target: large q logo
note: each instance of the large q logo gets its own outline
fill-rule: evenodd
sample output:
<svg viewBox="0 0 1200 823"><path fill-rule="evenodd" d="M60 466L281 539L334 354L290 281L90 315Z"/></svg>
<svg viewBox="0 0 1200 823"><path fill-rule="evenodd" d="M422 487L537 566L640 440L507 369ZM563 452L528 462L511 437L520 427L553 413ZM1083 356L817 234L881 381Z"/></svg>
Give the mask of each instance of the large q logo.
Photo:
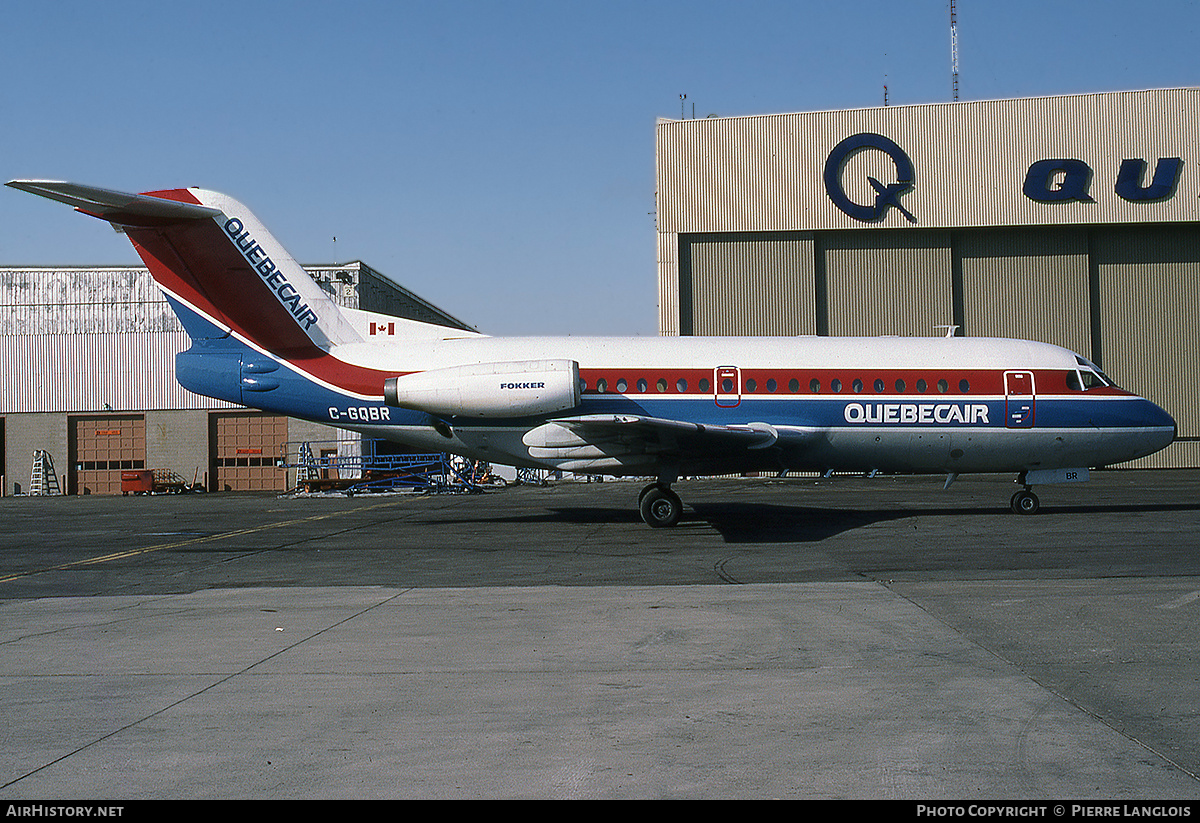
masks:
<svg viewBox="0 0 1200 823"><path fill-rule="evenodd" d="M912 162L902 148L889 138L873 133L861 133L846 138L836 145L828 156L824 170L824 182L828 195L835 206L853 219L868 223L881 221L890 208L897 208L910 222L917 223L916 219L900 202L900 197L914 188L914 172ZM868 175L867 180L876 193L874 203L865 205L854 202L847 195L842 184L842 172L848 161L860 152L869 150L883 151L894 163L896 183L885 184Z"/></svg>

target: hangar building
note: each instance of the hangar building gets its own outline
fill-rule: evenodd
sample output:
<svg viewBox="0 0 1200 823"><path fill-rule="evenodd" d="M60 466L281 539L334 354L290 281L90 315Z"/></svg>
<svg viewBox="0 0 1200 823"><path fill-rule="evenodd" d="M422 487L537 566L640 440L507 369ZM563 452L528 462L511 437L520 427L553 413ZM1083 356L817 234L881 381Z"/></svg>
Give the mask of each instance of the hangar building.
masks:
<svg viewBox="0 0 1200 823"><path fill-rule="evenodd" d="M168 473L190 485L195 481L209 490L285 490L294 479L277 465L282 457L293 463L299 443L323 443L326 458L355 453L359 436L328 427L260 412L193 394L175 380L175 354L190 347L189 339L147 269L139 267L0 267L0 475L5 496L29 490L35 451L51 455L60 491L70 494L119 494L122 471L140 469ZM471 328L358 261L342 265L304 267L339 305L464 329Z"/></svg>
<svg viewBox="0 0 1200 823"><path fill-rule="evenodd" d="M1122 386L1163 405L1179 422L1179 440L1131 467L1200 467L1200 395L1195 391L1200 343L1200 89L1185 88L754 116L659 121L656 126L656 199L660 333L666 335L946 335L1031 338L1071 348L1101 366Z"/></svg>

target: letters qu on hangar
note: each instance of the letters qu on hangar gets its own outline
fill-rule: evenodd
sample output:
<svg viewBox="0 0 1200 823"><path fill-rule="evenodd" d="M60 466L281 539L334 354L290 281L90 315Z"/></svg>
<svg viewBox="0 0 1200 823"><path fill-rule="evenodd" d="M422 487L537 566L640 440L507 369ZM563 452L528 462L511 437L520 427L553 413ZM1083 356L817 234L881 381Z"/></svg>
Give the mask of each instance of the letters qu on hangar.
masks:
<svg viewBox="0 0 1200 823"><path fill-rule="evenodd" d="M859 222L870 223L881 221L893 207L912 223L920 221L904 204L902 198L916 188L916 169L907 152L894 140L879 134L864 132L847 137L838 143L827 156L823 173L824 186L831 201L840 211ZM1040 203L1095 203L1092 194L1094 171L1086 161L1075 158L1046 158L1033 161L1025 171L1022 193L1029 200ZM1158 202L1171 199L1176 194L1184 161L1178 157L1155 158L1152 172L1147 158L1132 157L1121 160L1113 186L1116 196L1130 203ZM847 194L844 177L845 168L852 159L864 152L878 152L891 160L895 180L883 181L866 174L866 182L874 193L873 202L857 202Z"/></svg>

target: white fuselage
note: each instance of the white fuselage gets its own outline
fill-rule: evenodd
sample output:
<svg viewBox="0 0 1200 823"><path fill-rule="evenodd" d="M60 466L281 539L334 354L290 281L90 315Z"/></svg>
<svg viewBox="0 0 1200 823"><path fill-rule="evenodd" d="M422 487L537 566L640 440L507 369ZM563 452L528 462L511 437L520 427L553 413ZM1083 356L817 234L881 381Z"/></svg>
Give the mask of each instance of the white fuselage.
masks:
<svg viewBox="0 0 1200 823"><path fill-rule="evenodd" d="M1124 462L1159 449L1174 437L1174 421L1150 402L1108 385L1085 388L1081 373L1094 374L1094 368L1066 349L1030 341L962 338L741 338L465 338L356 344L333 349L333 356L365 368L402 374L553 358L578 362L581 391L579 408L535 419L455 418L440 432L430 425L362 426L358 429L423 448L454 451L476 459L585 472L624 474L652 473L671 446L613 437L600 442L530 440L546 420L601 414L626 415L715 426L766 425L779 435L772 448L719 455L688 455L679 460L682 472L757 470L878 470L900 472L1019 471Z"/></svg>

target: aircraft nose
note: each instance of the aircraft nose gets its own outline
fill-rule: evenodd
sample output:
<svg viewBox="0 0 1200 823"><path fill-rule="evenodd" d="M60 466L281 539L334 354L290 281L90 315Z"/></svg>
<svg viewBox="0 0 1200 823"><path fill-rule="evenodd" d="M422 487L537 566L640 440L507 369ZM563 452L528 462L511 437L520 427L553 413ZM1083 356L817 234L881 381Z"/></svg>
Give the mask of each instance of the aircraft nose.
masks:
<svg viewBox="0 0 1200 823"><path fill-rule="evenodd" d="M1142 398L1142 415L1141 426L1147 434L1147 445L1150 449L1147 454L1157 451L1174 442L1178 435L1178 425L1176 420L1164 409L1152 402Z"/></svg>
<svg viewBox="0 0 1200 823"><path fill-rule="evenodd" d="M1177 437L1178 429L1177 421L1164 409L1151 402L1147 401L1148 404L1161 420L1161 424L1164 428L1168 426L1171 428L1171 438L1172 442Z"/></svg>

